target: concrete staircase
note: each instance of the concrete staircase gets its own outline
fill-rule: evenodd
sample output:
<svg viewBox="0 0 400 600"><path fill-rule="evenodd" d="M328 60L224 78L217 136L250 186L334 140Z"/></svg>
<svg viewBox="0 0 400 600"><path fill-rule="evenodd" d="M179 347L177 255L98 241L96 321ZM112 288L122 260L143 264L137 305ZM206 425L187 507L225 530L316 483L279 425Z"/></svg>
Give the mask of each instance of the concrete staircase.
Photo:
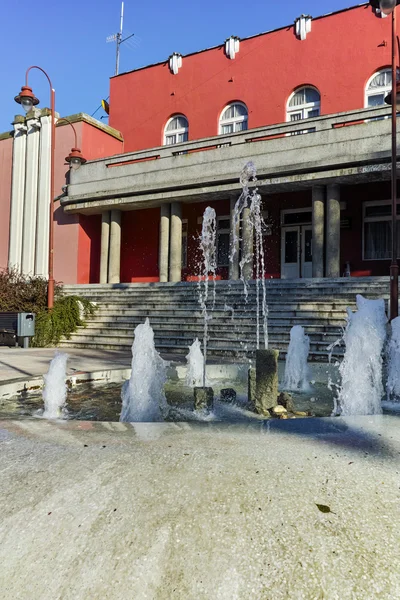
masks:
<svg viewBox="0 0 400 600"><path fill-rule="evenodd" d="M59 344L64 347L91 348L118 350L130 348L133 340L133 329L148 316L154 330L156 347L162 355L182 359L187 353L188 347L196 337L203 338L203 320L198 300L198 283L163 284L150 284L64 285L65 294L75 294L86 297L99 305L95 317L89 321L86 328L81 328L67 340ZM381 278L322 279L296 280L267 280L267 300L269 308L268 326L270 347L279 349L284 356L288 346L291 326L302 325L311 339L311 360L325 362L328 358L329 348L342 334L342 329L345 325L346 307L355 308L356 294L361 294L368 298L388 298L389 279ZM212 284L209 295L210 316L208 353L210 357L221 360L225 358L245 359L253 354L256 347L256 282L250 282L247 304L244 300L242 282L220 282L216 283L215 309L211 312L212 298ZM335 357L343 354L343 348L337 345L332 352Z"/></svg>

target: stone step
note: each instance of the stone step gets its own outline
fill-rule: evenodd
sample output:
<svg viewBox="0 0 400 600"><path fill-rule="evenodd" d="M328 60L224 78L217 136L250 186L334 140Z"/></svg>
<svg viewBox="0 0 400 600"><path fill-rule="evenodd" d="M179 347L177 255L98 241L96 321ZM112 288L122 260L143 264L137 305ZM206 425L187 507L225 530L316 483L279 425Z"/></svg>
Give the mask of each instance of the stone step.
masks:
<svg viewBox="0 0 400 600"><path fill-rule="evenodd" d="M269 302L268 307L270 311L285 309L286 310L330 310L335 309L345 311L349 304L347 301L339 301L335 299L329 302L317 300L312 302L308 301L301 301L285 300ZM207 304L207 309L211 312L216 311L231 312L230 309L239 310L256 311L256 301L250 303L240 302L234 302L228 305L227 303L219 301L213 303L211 299ZM130 302L118 301L114 300L102 302L100 306L103 309L112 309L117 311L121 308L129 309L130 308L136 309L139 302ZM190 303L185 300L185 302L162 303L162 310L172 310L178 307L183 310L201 310L200 303ZM160 303L151 301L146 303L146 308L149 310L160 308ZM354 301L350 306L355 307Z"/></svg>
<svg viewBox="0 0 400 600"><path fill-rule="evenodd" d="M133 331L135 327L144 321L139 318L135 318L134 320L116 321L114 319L106 322L98 321L89 321L84 329L87 332L95 330L109 331L111 329L115 331ZM249 322L244 320L241 322L238 320L230 320L224 324L230 326L226 328L221 326L220 320L215 323L211 320L208 325L209 331L235 331L248 332L253 333L256 329L256 320ZM181 331L182 327L180 323L172 322L168 322L151 319L150 322L154 330L169 332L174 330ZM309 334L317 333L332 334L342 329L336 325L327 325L323 326L315 325L305 325L305 332ZM268 329L270 333L289 333L291 329L286 323L275 325L273 319L268 324ZM202 320L197 320L194 322L185 322L185 330L189 331L200 332L204 331L204 324Z"/></svg>
<svg viewBox="0 0 400 600"><path fill-rule="evenodd" d="M142 317L142 318L163 317L167 318L173 316L181 318L183 323L188 317L193 317L201 319L202 315L200 311L192 311L185 309L176 308L169 311L162 309L129 309L121 308L117 314L129 317ZM287 318L302 317L307 319L318 318L333 318L339 320L344 320L345 316L345 311L334 309L332 310L325 310L319 311L316 315L316 311L302 310L282 310L270 315L281 318ZM115 315L116 311L112 309L99 308L98 314L105 316ZM213 311L212 318L216 320L226 316L226 311ZM249 314L256 314L255 311L249 311Z"/></svg>
<svg viewBox="0 0 400 600"><path fill-rule="evenodd" d="M342 328L345 324L345 319L344 315L339 317L322 318L315 314L309 317L299 316L288 318L284 318L279 314L269 314L268 319L269 326L281 326L286 328L290 328L296 325L301 325L306 328L311 326L321 328L329 327ZM146 317L140 314L135 316L131 316L110 314L104 315L96 315L95 319L87 323L96 323L113 326L119 324L125 324L133 328L137 325L144 322ZM248 326L254 328L256 325L256 318L244 315L236 315L233 321L230 316L221 317L217 320L210 319L209 326L220 327L231 327L235 325L239 327ZM179 315L158 318L152 316L149 318L151 326L162 323L165 327L174 326L182 327L182 317ZM202 316L186 316L184 323L193 326L203 327L204 320Z"/></svg>
<svg viewBox="0 0 400 600"><path fill-rule="evenodd" d="M108 327L100 326L95 323L91 323L87 328L71 335L84 335L84 337L101 335L102 336L108 336L112 333L116 336L133 338L134 328L128 326L115 325ZM248 339L255 339L256 335L256 329L254 325L240 328L235 328L223 329L219 325L215 326L210 325L208 329L210 338L219 337L234 340L244 336ZM312 330L306 328L306 334L313 340L319 340L329 342L333 342L341 336L341 328L333 326L331 331L324 331L320 328ZM288 342L290 338L290 328L286 327L274 327L270 325L268 328L268 334L270 339L283 339ZM182 334L182 327L168 327L152 324L155 335L168 337ZM185 324L185 336L192 339L196 337L202 338L204 333L204 327L199 325L195 326L189 326ZM262 327L260 323L260 337L262 334Z"/></svg>
<svg viewBox="0 0 400 600"><path fill-rule="evenodd" d="M133 332L123 332L116 334L108 332L106 333L90 333L81 331L71 335L71 339L80 342L86 341L91 342L99 342L103 341L106 344L112 344L131 345L133 340ZM231 335L220 335L217 333L209 336L209 344L216 348L224 346L230 341L232 346L242 347L247 346L252 349L256 346L256 334L249 336L245 339L241 339L233 331ZM189 332L181 331L177 334L171 332L168 336L160 335L156 330L154 337L156 345L161 344L167 344L174 347L178 346L187 348L194 340L194 336ZM311 349L323 349L328 347L332 343L338 339L335 335L331 341L323 337L319 339L313 336L311 339ZM269 337L270 344L277 348L287 348L290 338L284 339L280 336L272 333ZM264 339L261 331L260 333L260 340Z"/></svg>
<svg viewBox="0 0 400 600"><path fill-rule="evenodd" d="M210 344L207 351L208 357L213 358L227 359L232 358L241 360L255 356L255 348L223 347L215 347ZM85 341L65 340L58 345L65 348L69 347L86 349L121 350L125 349L127 350L131 348L130 344L125 345L109 343L92 343ZM176 360L180 359L183 363L188 350L187 345L171 345L163 343L157 343L156 348L162 356L176 356ZM309 355L309 361L327 362L328 358L328 353L326 349L320 350L312 349ZM336 347L332 353L333 360L340 359L343 355L343 351ZM287 348L279 348L280 352L280 358L285 358L287 352Z"/></svg>

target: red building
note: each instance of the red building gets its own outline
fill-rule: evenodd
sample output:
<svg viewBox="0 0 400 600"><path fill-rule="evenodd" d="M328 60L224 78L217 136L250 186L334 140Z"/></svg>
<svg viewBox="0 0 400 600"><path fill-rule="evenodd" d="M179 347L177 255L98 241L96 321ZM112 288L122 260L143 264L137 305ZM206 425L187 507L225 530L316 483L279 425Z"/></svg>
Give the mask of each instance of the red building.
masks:
<svg viewBox="0 0 400 600"><path fill-rule="evenodd" d="M317 18L301 16L293 25L245 39L230 38L219 46L182 57L175 53L166 61L111 78L109 128L82 116L83 152L90 160L72 175L56 217L56 278L69 282L179 281L197 275L199 229L205 206L215 207L218 220L218 265L220 278L237 278L236 267L228 262L229 247L232 243L232 209L240 192L239 173L246 162L254 160L267 226L265 233L266 277L337 277L349 272L354 276L388 274L391 244L390 205L390 112L383 99L391 87L390 22L366 4ZM18 207L29 221L31 198L18 188L16 138L29 135L16 120L14 140L6 134L0 142L4 172L0 185L0 203L6 216L0 244L0 261L31 273L35 263L24 248L24 224L19 232L12 217ZM67 126L58 127L58 182L61 189L66 170L61 159L68 151ZM242 225L242 237L253 235Z"/></svg>

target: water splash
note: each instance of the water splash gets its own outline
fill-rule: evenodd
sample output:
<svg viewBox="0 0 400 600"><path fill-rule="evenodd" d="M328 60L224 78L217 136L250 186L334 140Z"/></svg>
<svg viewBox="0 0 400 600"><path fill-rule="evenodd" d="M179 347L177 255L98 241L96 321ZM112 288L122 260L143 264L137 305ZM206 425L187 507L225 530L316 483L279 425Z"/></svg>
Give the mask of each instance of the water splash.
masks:
<svg viewBox="0 0 400 600"><path fill-rule="evenodd" d="M208 314L207 309L207 304L209 289L209 278L211 273L213 284L213 304L212 309L214 309L216 296L216 285L215 287L217 265L216 256L216 212L212 207L206 207L203 217L202 230L200 238L200 247L202 254L202 264L203 268L199 276L199 302L201 307L204 324L203 347L203 356L204 360L203 373L203 387L206 387L206 371L207 355L208 333L208 323L211 318ZM202 289L201 281L203 277L204 289Z"/></svg>
<svg viewBox="0 0 400 600"><path fill-rule="evenodd" d="M285 365L284 388L293 391L307 391L311 388L309 382L310 376L308 362L308 358L310 347L310 338L306 335L303 326L296 325L292 328L290 334L290 341Z"/></svg>
<svg viewBox="0 0 400 600"><path fill-rule="evenodd" d="M387 400L400 403L400 316L391 321L391 337L387 349L388 361L387 384L386 383Z"/></svg>
<svg viewBox="0 0 400 600"><path fill-rule="evenodd" d="M55 357L51 360L48 372L44 376L44 388L42 393L44 404L44 410L42 416L48 419L66 418L67 414L66 405L67 394L66 375L68 354L56 352Z"/></svg>
<svg viewBox="0 0 400 600"><path fill-rule="evenodd" d="M257 315L257 350L260 346L260 300L259 296L261 281L262 294L261 307L262 323L264 335L264 345L267 350L268 346L268 308L266 300L265 267L264 247L263 236L263 231L265 224L262 214L262 200L256 189L251 196L250 211L250 217L256 236L256 293Z"/></svg>
<svg viewBox="0 0 400 600"><path fill-rule="evenodd" d="M358 310L355 314L347 308L348 315L344 338L346 346L345 355L339 369L342 379L342 383L338 399L338 412L343 415L367 415L378 414L382 412L381 402L384 391L382 380L383 362L382 354L386 338L386 331L387 319L385 311L385 305L383 300L368 300L357 294L357 304Z"/></svg>
<svg viewBox="0 0 400 600"><path fill-rule="evenodd" d="M242 187L242 191L234 207L232 230L233 234L233 242L231 247L230 260L233 264L240 241L238 234L244 209L249 207L251 228L256 235L256 250L255 254L256 264L256 336L257 350L260 346L260 313L262 317L262 321L264 337L264 345L267 350L268 346L268 308L266 298L265 273L265 258L264 251L263 232L266 228L262 213L262 199L255 187L250 191L249 184L256 181L256 168L253 162L249 161L244 167L240 175L240 183ZM246 304L248 300L248 284L245 279L244 274L244 267L253 260L253 252L249 252L248 248L242 248L242 257L239 263L240 271L240 278L243 284L245 300ZM260 282L262 289L261 307L260 305Z"/></svg>
<svg viewBox="0 0 400 600"><path fill-rule="evenodd" d="M144 324L140 324L135 328L132 349L132 370L130 379L124 383L121 393L122 407L120 421L125 422L149 422L162 420L163 414L167 412L167 404L164 389L164 385L167 379L166 372L166 364L154 347L154 333L147 318Z"/></svg>
<svg viewBox="0 0 400 600"><path fill-rule="evenodd" d="M204 358L203 354L201 350L201 343L197 337L189 348L189 352L186 357L187 362L186 385L190 387L199 387L203 384L204 364Z"/></svg>

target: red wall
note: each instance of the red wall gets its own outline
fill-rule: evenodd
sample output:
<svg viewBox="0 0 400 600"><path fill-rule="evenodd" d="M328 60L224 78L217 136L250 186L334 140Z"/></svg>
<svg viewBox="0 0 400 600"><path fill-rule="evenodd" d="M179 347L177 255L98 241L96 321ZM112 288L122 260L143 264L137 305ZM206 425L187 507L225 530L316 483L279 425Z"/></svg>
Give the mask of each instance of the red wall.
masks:
<svg viewBox="0 0 400 600"><path fill-rule="evenodd" d="M121 264L121 282L159 281L158 260L159 236L160 208L137 210L122 213Z"/></svg>
<svg viewBox="0 0 400 600"><path fill-rule="evenodd" d="M352 276L367 276L372 275L377 276L389 274L390 260L362 260L363 212L362 203L366 201L389 200L391 197L391 185L389 180L388 182L374 183L365 185L349 186L341 186L341 201L346 201L346 210L341 210L341 219L350 219L351 229L341 229L341 268L343 274L346 262L350 262L350 267Z"/></svg>
<svg viewBox="0 0 400 600"><path fill-rule="evenodd" d="M66 283L99 283L101 227L101 215L70 215L66 214L58 202L55 212L54 266L56 280ZM122 142L100 129L82 121L73 124L77 134L78 145L86 159L95 159L100 157L113 155L122 151ZM70 125L64 124L56 128L56 174L55 179L57 195L61 194L63 185L65 185L69 169L64 160L74 145L74 134Z"/></svg>
<svg viewBox="0 0 400 600"><path fill-rule="evenodd" d="M189 140L218 134L218 119L224 106L234 100L244 101L249 109L249 128L284 122L286 118L286 102L294 89L305 84L316 86L321 94L321 114L327 114L364 107L364 90L367 81L375 71L390 64L390 18L378 19L367 4L312 21L312 30L305 41L297 40L292 26L241 41L240 50L233 61L227 58L222 47L183 57L183 67L176 76L171 74L167 62L112 78L110 86L110 125L123 133L125 140L125 152L161 145L164 127L169 117L175 113L184 113L189 121Z"/></svg>
<svg viewBox="0 0 400 600"><path fill-rule="evenodd" d="M0 269L6 268L8 263L9 226L11 189L12 165L12 150L13 138L8 138L0 141Z"/></svg>

